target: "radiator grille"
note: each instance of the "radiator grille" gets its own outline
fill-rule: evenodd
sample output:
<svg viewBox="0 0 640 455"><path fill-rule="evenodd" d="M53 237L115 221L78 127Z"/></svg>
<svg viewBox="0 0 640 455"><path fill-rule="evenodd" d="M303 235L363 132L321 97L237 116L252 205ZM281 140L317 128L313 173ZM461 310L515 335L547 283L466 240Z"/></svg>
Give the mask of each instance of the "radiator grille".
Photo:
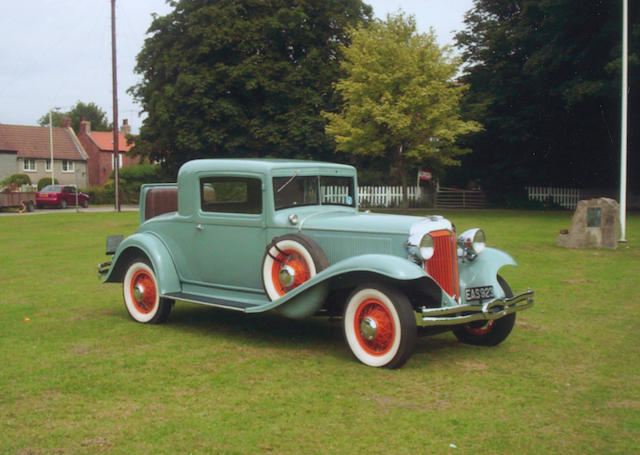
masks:
<svg viewBox="0 0 640 455"><path fill-rule="evenodd" d="M425 270L441 287L450 296L456 298L459 296L459 289L458 270L456 248L455 234L447 230L435 231L430 233L434 241L434 256L425 262Z"/></svg>

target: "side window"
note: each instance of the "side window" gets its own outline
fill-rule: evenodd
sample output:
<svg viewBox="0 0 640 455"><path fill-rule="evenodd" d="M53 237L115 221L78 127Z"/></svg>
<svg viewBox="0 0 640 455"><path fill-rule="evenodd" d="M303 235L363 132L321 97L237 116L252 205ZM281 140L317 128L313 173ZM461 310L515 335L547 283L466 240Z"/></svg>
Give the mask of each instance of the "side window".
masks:
<svg viewBox="0 0 640 455"><path fill-rule="evenodd" d="M206 212L257 214L262 213L262 185L260 180L255 178L237 177L208 177L200 180L201 205L201 209Z"/></svg>

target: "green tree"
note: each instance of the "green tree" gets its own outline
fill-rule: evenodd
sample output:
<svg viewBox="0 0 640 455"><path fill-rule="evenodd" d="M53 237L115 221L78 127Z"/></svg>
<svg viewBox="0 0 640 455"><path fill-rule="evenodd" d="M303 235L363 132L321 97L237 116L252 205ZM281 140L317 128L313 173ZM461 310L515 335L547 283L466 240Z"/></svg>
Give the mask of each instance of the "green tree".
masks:
<svg viewBox="0 0 640 455"><path fill-rule="evenodd" d="M418 34L414 17L400 14L387 16L386 21L375 21L367 26L351 30L351 46L345 47L342 66L346 74L335 86L345 102L340 112L326 112L328 121L327 132L334 137L339 150L352 154L381 160L398 173L403 187L403 206L407 207L406 188L410 170L422 165L440 173L444 167L459 164L458 157L467 151L455 145L459 136L479 130L479 124L460 119L459 104L465 87L454 80L460 62L452 57L449 49L438 47L433 31Z"/></svg>
<svg viewBox="0 0 640 455"><path fill-rule="evenodd" d="M85 103L79 101L68 111L64 112L56 111L52 112L52 125L58 127L62 127L64 118L67 117L71 119L71 126L77 134L80 124L83 119L90 121L92 130L97 131L108 131L112 130L112 124L109 123L106 112L93 102ZM47 111L38 121L39 126L49 126L49 114Z"/></svg>
<svg viewBox="0 0 640 455"><path fill-rule="evenodd" d="M146 113L134 151L162 163L167 168L174 171L187 160L200 157L257 156L328 158L333 151L333 144L324 133L325 123L320 111L333 108L337 101L332 86L339 76L340 45L347 41L346 27L368 20L372 10L360 0L327 0L320 2L308 0L247 0L240 2L233 0L178 0L170 3L175 9L166 16L155 17L142 50L137 57L136 71L142 75L142 82L129 90Z"/></svg>
<svg viewBox="0 0 640 455"><path fill-rule="evenodd" d="M465 28L456 38L466 64L462 80L471 87L465 100L465 111L469 117L482 123L485 130L472 136L467 144L475 153L463 158L463 165L456 177L458 183L473 179L479 180L495 201L502 202L525 184L603 188L615 188L618 183L619 161L620 101L621 3L596 0L475 0L474 7L465 17ZM631 2L631 30L630 119L638 113L638 96L633 87L638 80L637 66L640 41L639 4ZM631 129L630 144L639 141L638 132ZM630 166L638 168L639 160L634 161L630 154Z"/></svg>

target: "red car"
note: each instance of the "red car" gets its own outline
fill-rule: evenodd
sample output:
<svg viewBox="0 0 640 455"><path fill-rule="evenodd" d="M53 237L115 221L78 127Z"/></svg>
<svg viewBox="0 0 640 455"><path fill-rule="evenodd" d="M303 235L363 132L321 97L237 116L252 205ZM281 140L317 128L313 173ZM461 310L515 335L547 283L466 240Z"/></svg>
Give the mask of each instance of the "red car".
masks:
<svg viewBox="0 0 640 455"><path fill-rule="evenodd" d="M75 206L76 204L85 208L88 207L89 196L86 194L81 192L77 192L76 187L72 185L48 185L36 194L36 204L38 208L42 208L45 206L58 206L63 209L69 206Z"/></svg>

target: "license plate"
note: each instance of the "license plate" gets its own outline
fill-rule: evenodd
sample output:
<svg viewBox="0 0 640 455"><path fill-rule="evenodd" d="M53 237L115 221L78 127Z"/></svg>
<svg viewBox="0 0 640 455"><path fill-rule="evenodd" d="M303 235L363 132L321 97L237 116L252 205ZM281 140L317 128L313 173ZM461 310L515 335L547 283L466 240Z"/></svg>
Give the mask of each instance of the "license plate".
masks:
<svg viewBox="0 0 640 455"><path fill-rule="evenodd" d="M466 288L465 292L466 302L480 300L485 300L494 298L493 286L483 286L479 287Z"/></svg>

